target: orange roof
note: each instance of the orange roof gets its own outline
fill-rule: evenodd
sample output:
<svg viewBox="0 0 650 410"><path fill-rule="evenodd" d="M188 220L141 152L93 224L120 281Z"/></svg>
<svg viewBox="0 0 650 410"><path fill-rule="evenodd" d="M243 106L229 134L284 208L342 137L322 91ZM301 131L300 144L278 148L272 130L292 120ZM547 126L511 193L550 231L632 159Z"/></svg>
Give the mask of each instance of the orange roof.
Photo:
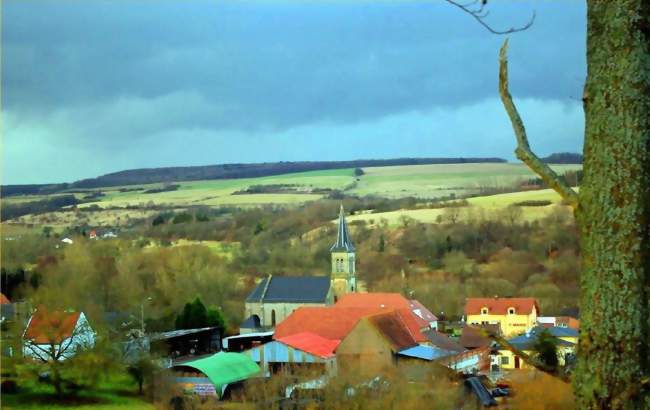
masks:
<svg viewBox="0 0 650 410"><path fill-rule="evenodd" d="M414 317L417 323L419 328L429 327L429 321L422 316L435 316L432 314L416 301L411 301L398 293L376 293L352 293L342 296L335 305L336 307L359 308L377 308L389 310L392 309L408 309ZM422 309L427 311L423 315ZM416 309L421 314L416 314Z"/></svg>
<svg viewBox="0 0 650 410"><path fill-rule="evenodd" d="M364 307L387 308L397 309L410 307L409 300L400 294L398 293L386 293L350 293L342 296L335 305L339 307Z"/></svg>
<svg viewBox="0 0 650 410"><path fill-rule="evenodd" d="M400 311L393 311L389 312L384 312L369 316L362 320L368 320L382 335L391 345L395 352L417 345L416 334L422 335L418 330L415 334L410 330L404 320L405 317L412 317L408 312L406 316L400 314Z"/></svg>
<svg viewBox="0 0 650 410"><path fill-rule="evenodd" d="M29 340L37 344L48 344L53 343L57 344L72 336L80 316L80 312L65 312L61 311L47 312L44 308L40 308L32 315L27 328L24 334L24 339Z"/></svg>
<svg viewBox="0 0 650 410"><path fill-rule="evenodd" d="M0 305L9 304L11 303L9 299L2 293L0 293Z"/></svg>
<svg viewBox="0 0 650 410"><path fill-rule="evenodd" d="M417 316L409 309L395 309L394 314L398 316L411 335L412 338L417 342L425 342L429 340L426 337L422 332L421 319Z"/></svg>
<svg viewBox="0 0 650 410"><path fill-rule="evenodd" d="M540 313L539 306L535 298L505 298L495 297L493 298L468 298L466 301L465 310L465 314L470 315L476 315L481 314L481 308L488 307L488 314L499 315L507 314L507 309L511 307L515 308L515 314L530 314L534 306L538 314Z"/></svg>
<svg viewBox="0 0 650 410"><path fill-rule="evenodd" d="M361 318L370 314L378 313L380 309L372 308L344 308L336 306L330 307L300 307L293 312L284 320L277 325L275 329L274 338L276 340L289 336L305 332L310 332L330 340L342 340L348 334Z"/></svg>
<svg viewBox="0 0 650 410"><path fill-rule="evenodd" d="M284 337L276 340L287 345L308 353L324 358L329 358L334 356L334 352L336 348L340 343L340 340L332 340L324 338L316 334L308 332L304 332L293 335Z"/></svg>

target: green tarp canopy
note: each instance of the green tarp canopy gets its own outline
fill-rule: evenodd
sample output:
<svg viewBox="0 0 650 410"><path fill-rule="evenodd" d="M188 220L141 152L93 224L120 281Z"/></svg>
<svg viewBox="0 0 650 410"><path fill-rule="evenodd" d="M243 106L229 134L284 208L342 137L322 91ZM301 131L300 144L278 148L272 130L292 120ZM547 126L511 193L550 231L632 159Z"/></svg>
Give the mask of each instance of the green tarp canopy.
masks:
<svg viewBox="0 0 650 410"><path fill-rule="evenodd" d="M206 375L215 386L219 393L227 384L247 379L256 374L261 370L257 364L252 359L245 355L238 353L220 352L211 356L177 365L190 367L200 371Z"/></svg>

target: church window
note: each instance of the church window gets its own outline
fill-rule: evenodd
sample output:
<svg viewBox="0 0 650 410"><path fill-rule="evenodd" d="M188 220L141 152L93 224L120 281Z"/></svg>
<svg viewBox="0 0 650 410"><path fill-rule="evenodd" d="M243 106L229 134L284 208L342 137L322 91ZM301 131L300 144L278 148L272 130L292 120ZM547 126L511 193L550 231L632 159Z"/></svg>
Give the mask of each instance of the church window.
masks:
<svg viewBox="0 0 650 410"><path fill-rule="evenodd" d="M271 322L273 327L275 327L276 323L276 313L274 309L271 312Z"/></svg>

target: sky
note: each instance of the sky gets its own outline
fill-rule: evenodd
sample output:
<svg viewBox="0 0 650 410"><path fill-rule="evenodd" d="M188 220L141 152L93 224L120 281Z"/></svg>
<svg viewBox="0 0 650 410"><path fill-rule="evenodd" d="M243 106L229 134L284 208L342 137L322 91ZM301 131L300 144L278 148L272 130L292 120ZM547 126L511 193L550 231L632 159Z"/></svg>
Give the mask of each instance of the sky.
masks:
<svg viewBox="0 0 650 410"><path fill-rule="evenodd" d="M443 1L265 0L154 0L3 0L2 5L2 184L70 182L124 169L273 161L328 160L410 157L499 157L514 160L515 137L498 95L498 50L505 37L491 34L468 15ZM586 7L583 0L567 2L490 0L487 21L497 29L526 24L534 11L537 19L529 30L509 35L510 89L525 123L532 148L539 154L582 151L584 120L580 97L586 74Z"/></svg>

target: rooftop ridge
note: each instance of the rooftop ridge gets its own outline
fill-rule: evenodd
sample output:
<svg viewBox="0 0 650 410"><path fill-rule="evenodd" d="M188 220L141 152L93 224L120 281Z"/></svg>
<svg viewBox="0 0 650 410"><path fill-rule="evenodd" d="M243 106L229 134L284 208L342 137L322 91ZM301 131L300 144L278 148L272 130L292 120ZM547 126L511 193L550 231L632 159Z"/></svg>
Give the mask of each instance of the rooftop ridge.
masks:
<svg viewBox="0 0 650 410"><path fill-rule="evenodd" d="M272 279L273 274L269 274L266 281L264 288L260 297L260 303L263 303L270 284Z"/></svg>

